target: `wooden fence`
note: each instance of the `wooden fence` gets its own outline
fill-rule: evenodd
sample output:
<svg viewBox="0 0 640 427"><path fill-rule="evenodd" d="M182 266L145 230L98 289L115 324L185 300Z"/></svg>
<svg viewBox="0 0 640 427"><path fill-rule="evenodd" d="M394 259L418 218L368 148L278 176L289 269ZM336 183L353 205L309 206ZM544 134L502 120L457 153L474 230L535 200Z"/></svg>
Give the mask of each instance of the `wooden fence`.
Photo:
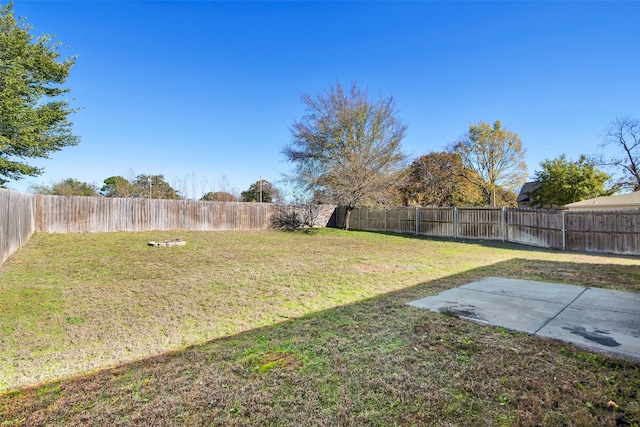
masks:
<svg viewBox="0 0 640 427"><path fill-rule="evenodd" d="M262 204L251 203L92 197L73 197L34 195L0 189L0 264L17 249L26 243L34 231L54 233L173 230L256 230L277 227L297 216L311 215L314 226L337 226L344 223L345 209L332 206L322 206L313 212L290 205ZM453 238L499 240L547 248L577 251L640 255L640 211L588 212L548 211L512 209L442 208L419 208L399 207L383 209L357 207L351 213L348 226L352 229L359 230L406 233Z"/></svg>
<svg viewBox="0 0 640 427"><path fill-rule="evenodd" d="M35 214L36 196L29 194L25 194L4 189L0 189L0 265L16 250L27 242L35 230Z"/></svg>
<svg viewBox="0 0 640 427"><path fill-rule="evenodd" d="M71 197L25 194L0 188L0 265L12 253L27 242L34 231L50 233L73 233L96 232L170 230L259 230L284 226L288 223L307 224L320 227L331 226L334 219L335 206L328 205L308 207L264 203L220 202L124 198L90 197Z"/></svg>
<svg viewBox="0 0 640 427"><path fill-rule="evenodd" d="M503 208L422 208L400 207L387 208L355 207L350 214L348 228L358 230L404 233L453 238L499 240L546 248L575 251L594 252L635 255L640 255L640 211L596 211L592 212L552 211ZM343 225L346 209L342 207L337 210L335 221Z"/></svg>
<svg viewBox="0 0 640 427"><path fill-rule="evenodd" d="M266 203L224 202L123 198L91 197L70 197L37 195L36 231L52 233L64 233L169 230L259 230L271 228L276 224L276 219L284 214L300 211L297 206ZM314 226L325 227L336 207L327 205L319 207Z"/></svg>

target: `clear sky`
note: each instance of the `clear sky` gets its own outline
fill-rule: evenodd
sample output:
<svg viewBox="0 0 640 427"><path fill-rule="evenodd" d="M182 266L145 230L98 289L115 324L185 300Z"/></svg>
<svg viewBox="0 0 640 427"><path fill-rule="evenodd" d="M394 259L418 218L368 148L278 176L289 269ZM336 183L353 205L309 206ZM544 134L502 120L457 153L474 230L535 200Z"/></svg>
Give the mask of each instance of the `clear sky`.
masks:
<svg viewBox="0 0 640 427"><path fill-rule="evenodd" d="M242 192L261 177L276 184L290 167L280 152L291 139L290 125L305 114L300 95L324 93L338 81L347 87L354 80L372 96L394 96L399 117L409 126L403 149L411 158L442 149L459 138L472 123L501 121L506 128L519 134L527 153L528 172L531 177L542 161L565 153L572 160L597 152L603 129L618 116L640 117L640 2L239 2L165 1L161 2L15 1L15 14L26 17L37 35L50 32L66 47L64 54L79 56L68 83L78 112L71 117L82 143L32 163L45 168L43 176L10 183L8 187L23 191L31 184L49 184L70 177L99 185L112 175L163 174L168 182L191 197L219 188L223 175L229 188Z"/></svg>

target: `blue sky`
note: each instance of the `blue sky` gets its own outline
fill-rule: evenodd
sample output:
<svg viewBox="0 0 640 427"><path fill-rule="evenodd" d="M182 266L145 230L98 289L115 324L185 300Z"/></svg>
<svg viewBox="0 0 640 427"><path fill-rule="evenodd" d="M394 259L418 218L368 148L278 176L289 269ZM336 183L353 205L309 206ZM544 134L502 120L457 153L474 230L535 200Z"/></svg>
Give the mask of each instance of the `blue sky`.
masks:
<svg viewBox="0 0 640 427"><path fill-rule="evenodd" d="M48 184L70 177L99 185L111 175L163 174L167 181L191 197L220 188L223 175L228 189L245 190L261 177L276 184L290 167L279 152L291 140L290 125L305 114L300 95L323 93L338 81L347 86L354 80L372 95L394 96L399 117L409 126L403 146L410 158L442 149L459 138L471 124L501 120L506 128L519 134L527 153L528 172L531 177L542 160L565 154L571 159L597 152L603 129L620 114L640 118L640 2L237 2L17 1L13 4L17 15L25 16L36 34L51 33L66 47L64 54L79 55L68 83L74 105L82 109L71 117L82 143L32 163L45 168L43 176L10 183L8 187L23 191L31 184Z"/></svg>

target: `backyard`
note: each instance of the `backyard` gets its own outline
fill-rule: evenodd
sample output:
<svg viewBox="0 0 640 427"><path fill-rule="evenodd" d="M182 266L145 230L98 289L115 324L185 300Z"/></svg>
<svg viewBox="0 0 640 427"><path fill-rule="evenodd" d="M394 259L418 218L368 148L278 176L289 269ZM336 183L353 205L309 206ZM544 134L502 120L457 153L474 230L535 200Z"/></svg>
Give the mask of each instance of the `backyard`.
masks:
<svg viewBox="0 0 640 427"><path fill-rule="evenodd" d="M0 425L425 425L640 425L640 364L586 352L571 345L486 326L408 306L408 302L489 276L501 276L640 292L640 258L567 253L485 241L459 241L387 234L326 229L294 232L265 231L62 234L37 233L0 267ZM177 238L188 241L184 247L149 247L146 242Z"/></svg>

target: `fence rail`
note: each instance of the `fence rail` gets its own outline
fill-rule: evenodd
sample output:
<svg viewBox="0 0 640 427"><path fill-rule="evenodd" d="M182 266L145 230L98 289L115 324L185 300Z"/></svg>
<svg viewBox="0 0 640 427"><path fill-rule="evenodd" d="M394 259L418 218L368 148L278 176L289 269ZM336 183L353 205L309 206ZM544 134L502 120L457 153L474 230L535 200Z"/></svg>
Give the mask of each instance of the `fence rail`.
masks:
<svg viewBox="0 0 640 427"><path fill-rule="evenodd" d="M499 240L539 247L564 250L635 255L640 255L640 212L636 211L585 212L559 211L550 211L508 208L426 208L396 207L390 208L356 207L349 213L348 228L356 230L407 233L431 236L467 239ZM336 222L344 225L346 208L341 207L336 212Z"/></svg>

